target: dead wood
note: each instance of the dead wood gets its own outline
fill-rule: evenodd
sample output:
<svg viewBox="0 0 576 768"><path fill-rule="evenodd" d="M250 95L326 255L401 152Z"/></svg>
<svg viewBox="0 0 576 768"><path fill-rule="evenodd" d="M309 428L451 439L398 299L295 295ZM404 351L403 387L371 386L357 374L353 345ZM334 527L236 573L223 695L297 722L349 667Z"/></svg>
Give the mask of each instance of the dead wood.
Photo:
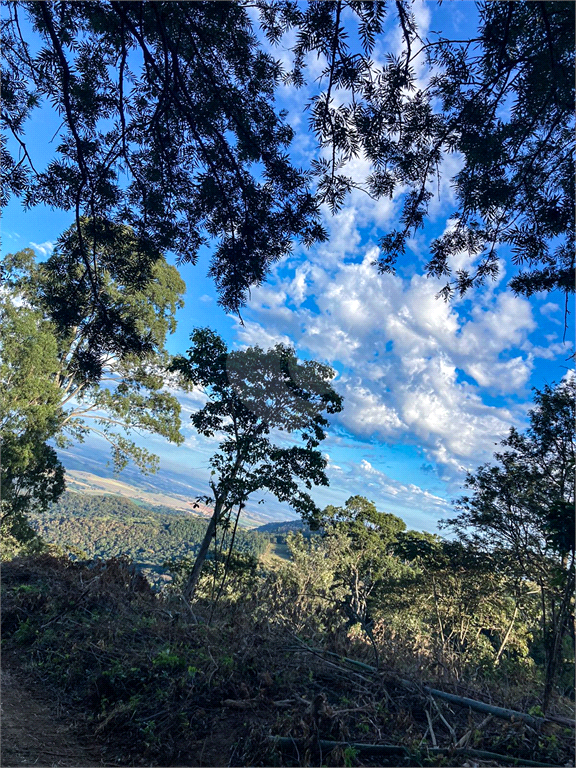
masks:
<svg viewBox="0 0 576 768"><path fill-rule="evenodd" d="M533 727L538 728L550 721L559 723L574 728L575 722L559 716L538 717L518 711L488 704L483 702L436 689L394 676L395 681L410 689L419 688L430 695L447 701L458 706L467 707L473 710L511 721L522 721ZM345 662L370 671L374 674L380 674L379 670L368 664L321 649L311 648L302 643L299 647L317 655L323 654L338 658L341 662Z"/></svg>
<svg viewBox="0 0 576 768"><path fill-rule="evenodd" d="M370 744L332 741L320 739L316 742L322 751L328 751L338 748L343 749L350 748L365 756L404 755L410 758L414 757L406 747L400 745L378 744ZM496 760L507 763L518 764L518 758L493 752L468 748L456 748L449 747L443 748L437 747L426 750L430 754L440 754L448 756L457 755L466 755L483 759ZM306 747L305 740L289 737L269 736L268 739L274 742L274 744L282 749L297 749ZM553 764L522 759L521 765L540 768L556 768Z"/></svg>

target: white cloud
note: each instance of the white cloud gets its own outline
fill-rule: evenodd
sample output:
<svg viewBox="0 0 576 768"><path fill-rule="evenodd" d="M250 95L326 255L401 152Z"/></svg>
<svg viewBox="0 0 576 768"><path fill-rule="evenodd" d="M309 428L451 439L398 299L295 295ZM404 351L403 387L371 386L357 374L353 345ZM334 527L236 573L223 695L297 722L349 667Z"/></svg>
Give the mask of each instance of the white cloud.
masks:
<svg viewBox="0 0 576 768"><path fill-rule="evenodd" d="M345 462L342 467L329 464L330 489L323 491L324 503L343 505L350 494L350 488L363 488L362 495L374 502L380 511L393 513L404 519L408 526L419 529L430 530L434 527L431 523L450 512L452 508L451 504L445 499L412 483L399 482L381 470L374 467L370 461L363 459L358 463Z"/></svg>
<svg viewBox="0 0 576 768"><path fill-rule="evenodd" d="M530 350L530 354L534 357L548 360L552 360L561 355L569 356L572 352L572 346L571 342L566 341L562 342L551 343L546 347L533 345L528 343L525 347Z"/></svg>
<svg viewBox="0 0 576 768"><path fill-rule="evenodd" d="M541 313L546 316L549 316L556 313L560 311L560 308L558 304L552 302L548 302L539 308Z"/></svg>
<svg viewBox="0 0 576 768"><path fill-rule="evenodd" d="M341 371L334 384L344 396L344 410L335 421L359 439L375 438L385 442L403 442L421 447L429 460L436 462L446 480L455 481L462 479L463 471L491 458L495 443L505 435L513 423L521 425L525 415L519 406L485 404L485 394L526 396L535 356L559 355L565 347L553 344L548 350L532 346L527 339L536 326L529 301L506 292L473 293L471 311L466 302L446 303L436 298L440 282L416 274L409 281L393 275L379 275L372 264L378 249L367 248L362 262L347 263L343 260L321 267L318 257L296 267L290 276L254 291L249 311L250 320L237 328L241 343L267 345L271 342L292 340L297 349L336 366Z"/></svg>
<svg viewBox="0 0 576 768"><path fill-rule="evenodd" d="M551 302L547 302L539 308L541 314L545 316L549 321L557 325L562 325L561 320L557 317L555 315L560 312L560 307L558 304Z"/></svg>
<svg viewBox="0 0 576 768"><path fill-rule="evenodd" d="M46 241L40 244L31 241L30 244L35 251L41 255L45 257L49 257L54 249L54 243L50 241Z"/></svg>

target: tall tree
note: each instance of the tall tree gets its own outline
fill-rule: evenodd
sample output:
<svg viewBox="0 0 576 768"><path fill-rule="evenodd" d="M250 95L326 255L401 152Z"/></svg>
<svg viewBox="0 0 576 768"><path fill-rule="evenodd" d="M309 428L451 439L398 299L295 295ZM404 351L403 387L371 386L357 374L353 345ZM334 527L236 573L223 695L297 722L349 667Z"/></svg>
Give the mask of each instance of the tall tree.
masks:
<svg viewBox="0 0 576 768"><path fill-rule="evenodd" d="M212 470L210 484L212 495L203 498L206 503L213 505L214 511L184 592L186 599L193 596L204 562L218 525L228 526L235 508L237 519L251 495L260 490L271 492L278 500L287 502L306 519L313 522L319 516L319 510L306 490L315 485L327 485L326 460L318 449L328 423L324 413L333 414L342 410L342 398L330 387L334 372L329 367L313 361L299 362L293 349L280 344L266 352L257 347L229 352L223 340L213 331L205 328L195 330L191 337L193 344L186 356L175 358L172 368L179 372L194 386L202 389L208 398L205 406L191 416L193 425L200 434L209 437L221 435L220 451L211 458ZM292 445L285 445L281 431L291 436Z"/></svg>
<svg viewBox="0 0 576 768"><path fill-rule="evenodd" d="M499 664L507 648L522 658L528 654L529 625L521 618L533 607L535 590L508 570L494 553L488 554L485 548L479 549L467 542L444 540L435 535L413 531L400 534L394 547L395 551L402 559L411 562L413 576L401 588L405 602L432 631L441 667L460 674L465 670L475 675L485 662L491 668Z"/></svg>
<svg viewBox="0 0 576 768"><path fill-rule="evenodd" d="M381 599L382 595L377 593L383 582L398 565L390 558L392 547L398 535L405 530L406 526L403 520L392 514L378 511L374 503L359 495L349 498L343 507L327 506L323 511L320 523L326 537L339 537L341 544L341 555L336 568L336 576L346 588L347 594L346 607L349 618L364 625L369 625L374 600Z"/></svg>
<svg viewBox="0 0 576 768"><path fill-rule="evenodd" d="M175 329L175 314L185 287L176 270L158 255L153 268L152 278L136 287L130 278L139 265L134 233L129 228L106 225L106 238L99 234L98 257L107 268L100 276L96 301L75 255L79 237L75 226L62 236L52 257L38 265L30 248L7 256L1 261L5 289L0 298L3 323L0 331L3 351L0 385L3 437L3 492L14 510L39 502L43 508L63 491L63 470L52 447L45 444L52 437L62 444L68 439L83 440L89 432L96 432L110 443L115 469L121 469L132 459L143 471L154 470L158 458L134 442L129 433L142 431L159 434L176 444L181 442L178 400L165 388L170 357L164 347L167 333ZM94 222L82 221L83 239L95 245Z"/></svg>
<svg viewBox="0 0 576 768"><path fill-rule="evenodd" d="M140 255L138 273L148 273L155 258L151 243L193 263L203 241L214 245L211 270L224 307L238 311L251 286L263 282L272 263L289 251L293 237L309 243L326 237L319 223L319 204L326 202L336 211L352 188L359 187L375 198L405 195L399 229L382 234L379 269L390 271L426 218L447 156L457 152L462 168L451 180L458 200L450 230L433 242L427 273L447 278L444 295L467 288L499 273L497 246L507 246L520 269L509 282L513 290L527 294L542 290L573 291L574 257L573 187L574 19L572 2L478 2L478 29L461 41L418 31L410 0L312 2L305 4L287 0L224 3L138 2L7 2L3 24L2 117L19 157L4 149L5 193L21 195L28 206L41 202L75 212L78 227L82 216L128 224L135 230ZM320 85L310 104L310 125L320 147L308 173L295 168L285 156L294 133L282 113L273 110L273 99L281 79L303 86L310 53L325 63ZM38 170L26 134L27 119L40 107L56 109L63 123L55 156L44 170ZM295 31L294 66L287 72L260 46L251 21L254 12L270 42L285 46L284 32ZM99 267L81 237L76 255L92 282ZM345 167L353 157L367 158L372 169L365 179L352 178ZM404 40L399 54L387 53L386 24L398 27ZM469 266L451 274L451 256L466 250L470 256Z"/></svg>
<svg viewBox="0 0 576 768"><path fill-rule="evenodd" d="M554 387L547 386L535 395L535 407L530 413L530 426L523 434L513 429L503 443L505 451L495 454L496 464L484 465L466 479L472 495L463 497L458 503L459 515L446 522L465 540L497 557L502 567L518 580L535 583L540 593L540 623L546 659L546 671L543 698L544 710L549 706L554 683L561 661L562 641L569 630L574 598L574 494L576 394L576 379L572 376Z"/></svg>
<svg viewBox="0 0 576 768"><path fill-rule="evenodd" d="M392 553L392 546L398 535L406 529L404 521L392 514L378 511L374 503L361 496L356 495L348 499L343 507L327 506L323 511L320 523L327 539L332 539L332 553L335 585L343 588L339 604L351 624L360 624L372 642L377 666L379 662L378 649L372 633L375 609L378 605L386 602L385 590L391 579L399 575L402 565Z"/></svg>
<svg viewBox="0 0 576 768"><path fill-rule="evenodd" d="M64 491L64 469L54 449L45 443L58 432L63 415L60 405L61 393L55 381L59 365L57 343L52 328L39 311L25 306L16 307L3 291L0 295L0 432L1 436L0 475L0 516L3 536L9 535L18 542L24 543L32 539L34 534L26 520L26 513L34 509L43 510Z"/></svg>

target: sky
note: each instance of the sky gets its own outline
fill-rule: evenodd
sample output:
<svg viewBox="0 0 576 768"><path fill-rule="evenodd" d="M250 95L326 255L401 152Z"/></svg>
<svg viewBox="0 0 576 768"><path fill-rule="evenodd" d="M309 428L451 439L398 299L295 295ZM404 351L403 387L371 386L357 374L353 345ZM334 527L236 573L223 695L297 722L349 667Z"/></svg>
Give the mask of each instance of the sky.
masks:
<svg viewBox="0 0 576 768"><path fill-rule="evenodd" d="M167 342L171 353L184 353L193 328L208 325L220 333L233 350L256 344L264 348L280 342L293 345L299 357L329 363L335 370L334 386L345 399L342 413L334 417L322 448L328 459L329 488L318 488L312 493L318 505L343 504L351 495L364 495L384 511L400 515L410 528L437 531L437 522L451 513L453 500L462 495L466 473L490 460L511 427L525 428L534 388L559 381L571 367L572 314L564 342L564 296L552 293L527 298L514 296L506 286L514 270L502 251L499 280L446 303L435 296L443 284L422 274L431 239L450 228L455 201L450 179L459 169L458 156L450 156L444 165L439 197L431 202L431 219L410 245L396 275L379 275L372 262L378 257L378 239L395 225L402 199L375 201L355 190L337 215L323 211L329 241L307 249L296 244L291 255L276 265L266 284L254 289L240 319L218 307L215 287L207 275L210 252L205 247L197 265L179 267L187 286L184 309L179 312L177 332ZM209 460L218 443L195 434L187 417L203 403L201 393L179 395L183 411L185 445L176 447L153 435L142 442L161 457L161 474L170 472L189 477L200 493L209 476ZM17 201L11 201L3 222L3 249L8 252L31 246L42 259L49 255L58 236L72 223L70 214L41 207L24 212ZM430 2L415 2L414 10L421 30L434 30L457 37L474 30L476 7L468 0L441 5ZM314 90L284 86L278 94L278 107L288 109L288 121L297 130L291 153L295 164L306 165L316 150L303 107ZM39 158L48 157L50 137L58 128L57 116L45 114L30 121L28 134ZM94 456L103 461L100 442L89 440L73 452L94 473ZM398 30L392 29L377 43L375 58L399 47ZM277 519L294 519L296 513L267 496L264 503ZM354 160L345 172L362 176L367 168L363 159ZM308 62L312 75L320 74L323 62L312 59ZM288 63L288 38L283 49L272 51Z"/></svg>

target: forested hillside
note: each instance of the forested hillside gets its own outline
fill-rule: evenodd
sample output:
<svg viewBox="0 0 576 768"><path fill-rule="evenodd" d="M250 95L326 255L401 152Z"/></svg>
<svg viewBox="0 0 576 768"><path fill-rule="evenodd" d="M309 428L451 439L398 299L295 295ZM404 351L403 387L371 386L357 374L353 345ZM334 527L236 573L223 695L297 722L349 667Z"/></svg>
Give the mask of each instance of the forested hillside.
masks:
<svg viewBox="0 0 576 768"><path fill-rule="evenodd" d="M193 558L204 536L208 523L207 519L165 508L140 505L124 498L107 494L83 494L66 492L48 511L30 517L31 525L44 541L54 544L78 557L106 559L123 555L129 557L137 567L149 575L167 574L167 569L162 567L167 561ZM264 552L269 541L269 536L238 528L234 545L238 551L258 557ZM225 540L225 547L229 542L229 536Z"/></svg>
<svg viewBox="0 0 576 768"><path fill-rule="evenodd" d="M538 392L529 430L522 434L512 429L493 465L484 465L468 478L469 495L461 497L450 525L455 539L407 529L404 521L357 494L340 507L326 506L313 522L319 533L305 537L306 530L251 532L220 526L215 538L216 552L207 558L191 604L182 595L195 563L187 554L205 536L207 521L150 509L108 496L83 498L69 493L62 505L30 519L62 546L66 539L120 557L88 563L52 554L38 537L26 556L4 562L2 585L3 658L16 659L57 696L65 698L105 738L111 760L126 764L198 765L198 749L204 765L461 765L464 759L487 765L570 766L573 747L574 679L573 593L574 589L574 519L567 515L574 461L574 381ZM158 594L139 570L174 552L173 580ZM285 542L288 558L271 564L256 560L271 536ZM138 568L121 555L135 553ZM229 547L234 530L239 546Z"/></svg>

